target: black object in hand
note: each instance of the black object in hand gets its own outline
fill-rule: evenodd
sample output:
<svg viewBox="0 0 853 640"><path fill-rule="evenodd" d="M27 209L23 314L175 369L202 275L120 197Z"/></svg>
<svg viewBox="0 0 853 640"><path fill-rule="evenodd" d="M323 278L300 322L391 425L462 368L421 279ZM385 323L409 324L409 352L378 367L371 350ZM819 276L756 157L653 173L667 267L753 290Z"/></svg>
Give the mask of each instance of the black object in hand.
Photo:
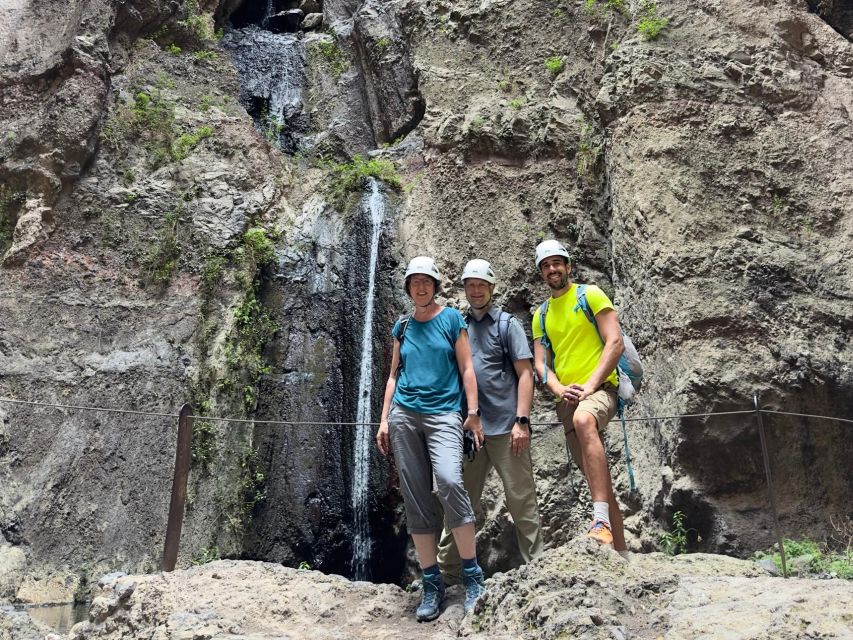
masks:
<svg viewBox="0 0 853 640"><path fill-rule="evenodd" d="M469 430L464 430L463 435L463 455L470 461L474 460L476 452L473 432Z"/></svg>

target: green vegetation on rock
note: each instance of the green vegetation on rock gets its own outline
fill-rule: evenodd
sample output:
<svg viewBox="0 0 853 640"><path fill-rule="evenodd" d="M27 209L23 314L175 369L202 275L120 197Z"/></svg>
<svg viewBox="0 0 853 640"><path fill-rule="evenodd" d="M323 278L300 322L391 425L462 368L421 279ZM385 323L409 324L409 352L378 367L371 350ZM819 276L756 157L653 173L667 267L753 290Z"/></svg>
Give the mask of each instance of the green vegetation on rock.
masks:
<svg viewBox="0 0 853 640"><path fill-rule="evenodd" d="M156 284L165 284L169 282L176 268L180 254L177 235L178 229L178 213L173 211L166 215L165 224L155 244L144 257L141 264L144 273L149 282Z"/></svg>
<svg viewBox="0 0 853 640"><path fill-rule="evenodd" d="M845 547L840 551L833 550L827 543L819 543L806 538L800 540L784 539L783 541L788 571L793 574L803 576L814 575L835 577L853 581L853 529L848 535ZM781 554L777 550L771 553L759 553L755 555L756 559L768 557L772 559L778 570L782 572Z"/></svg>
<svg viewBox="0 0 853 640"><path fill-rule="evenodd" d="M373 177L393 188L400 188L402 185L400 177L393 162L383 158L373 158L365 159L356 154L349 163L333 164L330 169L332 177L332 184L331 188L333 196L339 198L344 197L349 193L363 189L369 177Z"/></svg>
<svg viewBox="0 0 853 640"><path fill-rule="evenodd" d="M544 65L551 74L555 77L563 71L565 67L565 62L562 57L555 56L549 58L545 60Z"/></svg>
<svg viewBox="0 0 853 640"><path fill-rule="evenodd" d="M349 67L349 60L347 56L334 40L315 42L309 47L309 55L316 57L318 56L325 60L330 66L334 76L338 77L344 73Z"/></svg>
<svg viewBox="0 0 853 640"><path fill-rule="evenodd" d="M191 563L195 566L206 564L221 559L218 547L202 548L197 555L193 557Z"/></svg>
<svg viewBox="0 0 853 640"><path fill-rule="evenodd" d="M650 41L657 39L661 32L669 23L669 19L658 16L657 11L657 3L652 0L642 0L640 7L640 19L637 25L637 32L641 34L645 39Z"/></svg>
<svg viewBox="0 0 853 640"><path fill-rule="evenodd" d="M682 511L678 510L673 513L672 518L671 530L660 535L660 541L663 552L669 555L678 555L687 552L688 532L692 530L685 526L685 515Z"/></svg>

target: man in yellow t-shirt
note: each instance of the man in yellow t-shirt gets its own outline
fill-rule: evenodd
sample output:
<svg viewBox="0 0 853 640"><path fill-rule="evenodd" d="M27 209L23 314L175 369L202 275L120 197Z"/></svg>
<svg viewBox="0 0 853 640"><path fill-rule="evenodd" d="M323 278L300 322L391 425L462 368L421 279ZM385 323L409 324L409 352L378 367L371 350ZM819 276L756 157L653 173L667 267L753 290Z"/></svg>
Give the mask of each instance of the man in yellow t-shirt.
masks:
<svg viewBox="0 0 853 640"><path fill-rule="evenodd" d="M551 350L542 345L541 306L534 314L532 328L536 372L557 401L557 414L563 424L567 445L574 461L587 479L594 509L592 524L587 535L604 544L612 544L618 552L626 549L622 517L614 495L604 447L599 433L616 414L618 378L616 367L624 348L616 311L604 292L592 285L585 288L587 302L597 322L598 332L577 303L577 285L570 280L571 268L569 252L557 240L547 240L536 246L536 267L551 291L545 318L545 332L551 344Z"/></svg>

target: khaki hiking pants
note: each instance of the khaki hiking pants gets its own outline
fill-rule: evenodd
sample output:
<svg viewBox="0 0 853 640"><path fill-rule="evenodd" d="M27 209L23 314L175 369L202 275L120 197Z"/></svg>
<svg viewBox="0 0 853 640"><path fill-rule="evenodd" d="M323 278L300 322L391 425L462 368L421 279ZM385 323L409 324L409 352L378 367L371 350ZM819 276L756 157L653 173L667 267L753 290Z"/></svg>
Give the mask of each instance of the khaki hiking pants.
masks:
<svg viewBox="0 0 853 640"><path fill-rule="evenodd" d="M494 436L485 436L485 442L472 461L465 461L463 473L464 485L475 508L479 504L487 477L494 466L503 484L507 507L515 525L519 550L526 563L542 553L543 545L534 477L529 445L519 457L512 454L510 433ZM450 529L445 525L439 545L438 561L447 582L451 584L461 581L461 561Z"/></svg>

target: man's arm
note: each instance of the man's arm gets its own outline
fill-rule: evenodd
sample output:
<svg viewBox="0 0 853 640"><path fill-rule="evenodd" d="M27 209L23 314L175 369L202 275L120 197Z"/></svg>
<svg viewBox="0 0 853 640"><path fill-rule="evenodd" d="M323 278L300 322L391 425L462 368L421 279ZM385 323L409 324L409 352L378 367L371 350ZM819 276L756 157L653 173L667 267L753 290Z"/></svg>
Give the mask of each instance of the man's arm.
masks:
<svg viewBox="0 0 853 640"><path fill-rule="evenodd" d="M564 397L567 387L560 382L555 372L546 364L547 352L538 339L534 339L534 357L536 372L541 381L545 376L543 372L548 371L547 380L545 384L546 388L557 398Z"/></svg>
<svg viewBox="0 0 853 640"><path fill-rule="evenodd" d="M513 363L518 380L516 416L530 417L533 394L533 369L530 359L524 358ZM513 426L511 437L512 452L516 455L520 455L528 445L530 437L529 425L521 425L516 422Z"/></svg>

